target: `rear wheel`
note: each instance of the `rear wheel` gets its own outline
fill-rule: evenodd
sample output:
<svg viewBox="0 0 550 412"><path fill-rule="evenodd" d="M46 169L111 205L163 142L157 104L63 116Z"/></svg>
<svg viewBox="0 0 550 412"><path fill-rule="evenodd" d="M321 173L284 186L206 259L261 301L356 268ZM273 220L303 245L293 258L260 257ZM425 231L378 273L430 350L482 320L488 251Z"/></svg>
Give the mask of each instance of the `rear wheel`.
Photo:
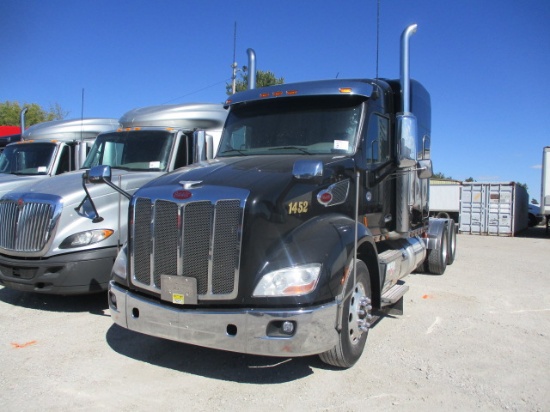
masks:
<svg viewBox="0 0 550 412"><path fill-rule="evenodd" d="M448 251L447 261L447 265L452 265L455 259L456 253L456 243L457 239L456 226L454 222L455 221L450 221L449 228L449 234L448 238L449 242Z"/></svg>
<svg viewBox="0 0 550 412"><path fill-rule="evenodd" d="M448 249L449 245L448 240L448 229L445 227L442 232L439 240L437 243L437 247L429 251L428 258L428 264L429 272L433 274L442 275L445 271L447 265L448 255Z"/></svg>
<svg viewBox="0 0 550 412"><path fill-rule="evenodd" d="M346 286L346 295L348 295L343 304L341 323L342 328L340 332L337 345L332 349L319 355L321 360L330 365L342 368L348 368L354 365L360 357L363 351L366 341L370 325L371 313L370 315L372 294L368 269L364 262L358 261L356 266L357 270L356 282L353 286L353 275L349 276Z"/></svg>

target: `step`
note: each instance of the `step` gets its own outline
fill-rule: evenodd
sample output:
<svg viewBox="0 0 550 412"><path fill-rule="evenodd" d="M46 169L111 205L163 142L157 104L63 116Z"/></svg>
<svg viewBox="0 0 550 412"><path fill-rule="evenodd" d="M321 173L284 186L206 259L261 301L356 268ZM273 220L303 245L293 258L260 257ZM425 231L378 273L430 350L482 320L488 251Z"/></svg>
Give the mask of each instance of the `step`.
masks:
<svg viewBox="0 0 550 412"><path fill-rule="evenodd" d="M382 295L381 302L382 307L394 304L398 302L409 289L408 285L398 283L393 286L386 292Z"/></svg>

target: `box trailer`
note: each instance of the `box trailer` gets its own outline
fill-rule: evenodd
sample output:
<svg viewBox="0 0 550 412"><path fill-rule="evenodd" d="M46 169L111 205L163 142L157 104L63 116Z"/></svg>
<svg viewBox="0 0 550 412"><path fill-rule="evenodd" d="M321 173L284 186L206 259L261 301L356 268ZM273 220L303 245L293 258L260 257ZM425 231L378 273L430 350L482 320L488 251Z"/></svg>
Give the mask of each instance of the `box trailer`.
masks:
<svg viewBox="0 0 550 412"><path fill-rule="evenodd" d="M460 202L460 194L462 185L461 181L446 179L430 179L430 193L429 198L430 216L438 218L452 218L457 224L459 220Z"/></svg>
<svg viewBox="0 0 550 412"><path fill-rule="evenodd" d="M528 195L525 188L513 182L496 183L464 182L462 186L460 206L459 233L504 236L513 236L528 227Z"/></svg>
<svg viewBox="0 0 550 412"><path fill-rule="evenodd" d="M548 146L543 148L542 170L541 183L541 194L540 213L546 217L546 225L547 231L549 226L550 208L550 146Z"/></svg>

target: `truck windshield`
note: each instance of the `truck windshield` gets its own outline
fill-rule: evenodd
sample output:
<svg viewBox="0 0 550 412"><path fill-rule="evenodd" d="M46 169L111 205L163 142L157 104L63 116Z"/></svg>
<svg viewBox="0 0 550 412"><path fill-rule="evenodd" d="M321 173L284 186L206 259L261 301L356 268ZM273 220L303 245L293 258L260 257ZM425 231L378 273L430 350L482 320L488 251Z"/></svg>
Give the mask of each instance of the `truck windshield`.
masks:
<svg viewBox="0 0 550 412"><path fill-rule="evenodd" d="M34 142L32 143L27 143L8 145L0 154L0 173L23 175L43 175L47 174L54 156L57 144L48 142L40 143Z"/></svg>
<svg viewBox="0 0 550 412"><path fill-rule="evenodd" d="M352 154L355 149L364 98L346 95L347 96L306 97L287 99L283 98L239 105L232 108L227 119L217 157L246 155L297 154Z"/></svg>
<svg viewBox="0 0 550 412"><path fill-rule="evenodd" d="M98 136L88 155L82 168L89 168L100 165L106 165L116 168L133 171L164 171L167 169L174 138L174 133L167 131L157 131L138 130L134 131L127 131L107 133Z"/></svg>

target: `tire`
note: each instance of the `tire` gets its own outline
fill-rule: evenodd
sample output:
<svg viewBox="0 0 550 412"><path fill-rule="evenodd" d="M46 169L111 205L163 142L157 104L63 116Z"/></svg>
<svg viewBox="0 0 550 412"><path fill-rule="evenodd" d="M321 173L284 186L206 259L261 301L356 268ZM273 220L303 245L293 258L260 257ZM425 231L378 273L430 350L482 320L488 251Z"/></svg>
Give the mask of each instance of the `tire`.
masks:
<svg viewBox="0 0 550 412"><path fill-rule="evenodd" d="M451 221L449 225L449 233L448 240L449 242L447 258L447 265L452 265L455 259L456 255L456 247L457 235L456 226L454 222L455 221Z"/></svg>
<svg viewBox="0 0 550 412"><path fill-rule="evenodd" d="M435 249L430 250L428 256L428 267L430 273L438 275L442 275L445 271L447 265L448 255L448 229L445 227L442 232L439 240L438 245Z"/></svg>
<svg viewBox="0 0 550 412"><path fill-rule="evenodd" d="M538 222L536 218L537 217L532 214L529 214L529 221L528 225L529 227L533 227L538 225Z"/></svg>
<svg viewBox="0 0 550 412"><path fill-rule="evenodd" d="M367 267L363 261L357 261L357 269L356 284L352 286L353 280L353 275L349 276L345 289L347 294L352 291L345 299L343 305L341 323L342 329L339 333L338 342L334 348L319 355L320 359L325 363L340 368L348 368L354 365L361 356L367 339L370 315L372 293L369 274ZM362 322L366 325L366 330L362 330L359 326Z"/></svg>

